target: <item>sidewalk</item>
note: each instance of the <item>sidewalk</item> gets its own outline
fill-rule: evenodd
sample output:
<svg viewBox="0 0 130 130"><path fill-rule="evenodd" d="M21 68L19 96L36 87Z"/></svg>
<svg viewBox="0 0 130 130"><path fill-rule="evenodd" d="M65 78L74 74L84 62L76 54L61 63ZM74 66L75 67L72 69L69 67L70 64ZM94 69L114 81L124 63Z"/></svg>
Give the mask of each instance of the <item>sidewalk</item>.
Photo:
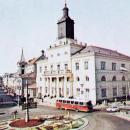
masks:
<svg viewBox="0 0 130 130"><path fill-rule="evenodd" d="M56 99L53 99L47 98L45 99L43 100L45 101L40 100L36 100L39 106L40 105L53 107L56 107L56 103L55 105Z"/></svg>
<svg viewBox="0 0 130 130"><path fill-rule="evenodd" d="M130 121L130 113L129 111L127 115L126 112L117 112L112 115L115 116L116 116L120 118L124 119L128 121Z"/></svg>

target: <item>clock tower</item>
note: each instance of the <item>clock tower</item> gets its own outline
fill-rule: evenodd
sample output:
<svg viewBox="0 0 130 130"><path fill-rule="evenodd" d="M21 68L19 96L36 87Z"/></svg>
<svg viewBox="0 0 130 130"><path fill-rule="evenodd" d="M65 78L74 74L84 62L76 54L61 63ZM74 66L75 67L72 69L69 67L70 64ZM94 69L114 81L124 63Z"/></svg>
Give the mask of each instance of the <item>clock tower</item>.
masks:
<svg viewBox="0 0 130 130"><path fill-rule="evenodd" d="M58 24L58 39L67 38L75 39L74 38L74 20L72 20L69 16L69 10L66 3L65 2L65 7L63 9L63 15L61 19L59 20L57 24Z"/></svg>

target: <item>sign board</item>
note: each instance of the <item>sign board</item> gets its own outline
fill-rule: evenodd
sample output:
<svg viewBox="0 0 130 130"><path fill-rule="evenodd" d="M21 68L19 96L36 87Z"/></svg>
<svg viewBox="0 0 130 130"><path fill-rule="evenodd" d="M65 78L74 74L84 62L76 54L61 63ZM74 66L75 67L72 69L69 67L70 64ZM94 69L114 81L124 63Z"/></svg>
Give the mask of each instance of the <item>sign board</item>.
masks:
<svg viewBox="0 0 130 130"><path fill-rule="evenodd" d="M28 108L30 109L37 108L37 102L31 102L33 103L28 103ZM22 105L22 110L28 109L27 108L27 103L23 104Z"/></svg>

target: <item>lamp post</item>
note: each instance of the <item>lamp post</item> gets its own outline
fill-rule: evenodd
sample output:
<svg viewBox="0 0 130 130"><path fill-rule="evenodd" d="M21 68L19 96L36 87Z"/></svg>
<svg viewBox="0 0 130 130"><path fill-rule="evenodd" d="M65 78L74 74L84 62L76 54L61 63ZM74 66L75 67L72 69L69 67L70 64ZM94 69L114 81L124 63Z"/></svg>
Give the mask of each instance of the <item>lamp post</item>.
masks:
<svg viewBox="0 0 130 130"><path fill-rule="evenodd" d="M26 105L27 105L25 118L25 122L29 122L29 112L28 99L28 77L26 80L26 90L27 88L26 95Z"/></svg>
<svg viewBox="0 0 130 130"><path fill-rule="evenodd" d="M18 80L19 85L18 88L19 93L18 94L18 105L20 108L20 96L21 84L20 85L21 81L22 80Z"/></svg>
<svg viewBox="0 0 130 130"><path fill-rule="evenodd" d="M128 71L125 67L120 67L121 73L122 73L126 75L128 82L127 80L126 91L125 94L126 92L126 100L127 102L127 97L129 94L129 84Z"/></svg>

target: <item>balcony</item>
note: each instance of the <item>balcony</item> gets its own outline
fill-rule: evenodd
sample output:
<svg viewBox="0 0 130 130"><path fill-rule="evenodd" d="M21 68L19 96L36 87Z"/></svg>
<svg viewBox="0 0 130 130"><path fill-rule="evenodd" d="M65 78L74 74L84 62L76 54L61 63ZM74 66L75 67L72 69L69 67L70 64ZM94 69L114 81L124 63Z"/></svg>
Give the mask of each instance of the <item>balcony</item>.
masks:
<svg viewBox="0 0 130 130"><path fill-rule="evenodd" d="M72 72L69 70L58 70L56 71L44 71L44 76L53 76L60 75L70 77L72 76Z"/></svg>

